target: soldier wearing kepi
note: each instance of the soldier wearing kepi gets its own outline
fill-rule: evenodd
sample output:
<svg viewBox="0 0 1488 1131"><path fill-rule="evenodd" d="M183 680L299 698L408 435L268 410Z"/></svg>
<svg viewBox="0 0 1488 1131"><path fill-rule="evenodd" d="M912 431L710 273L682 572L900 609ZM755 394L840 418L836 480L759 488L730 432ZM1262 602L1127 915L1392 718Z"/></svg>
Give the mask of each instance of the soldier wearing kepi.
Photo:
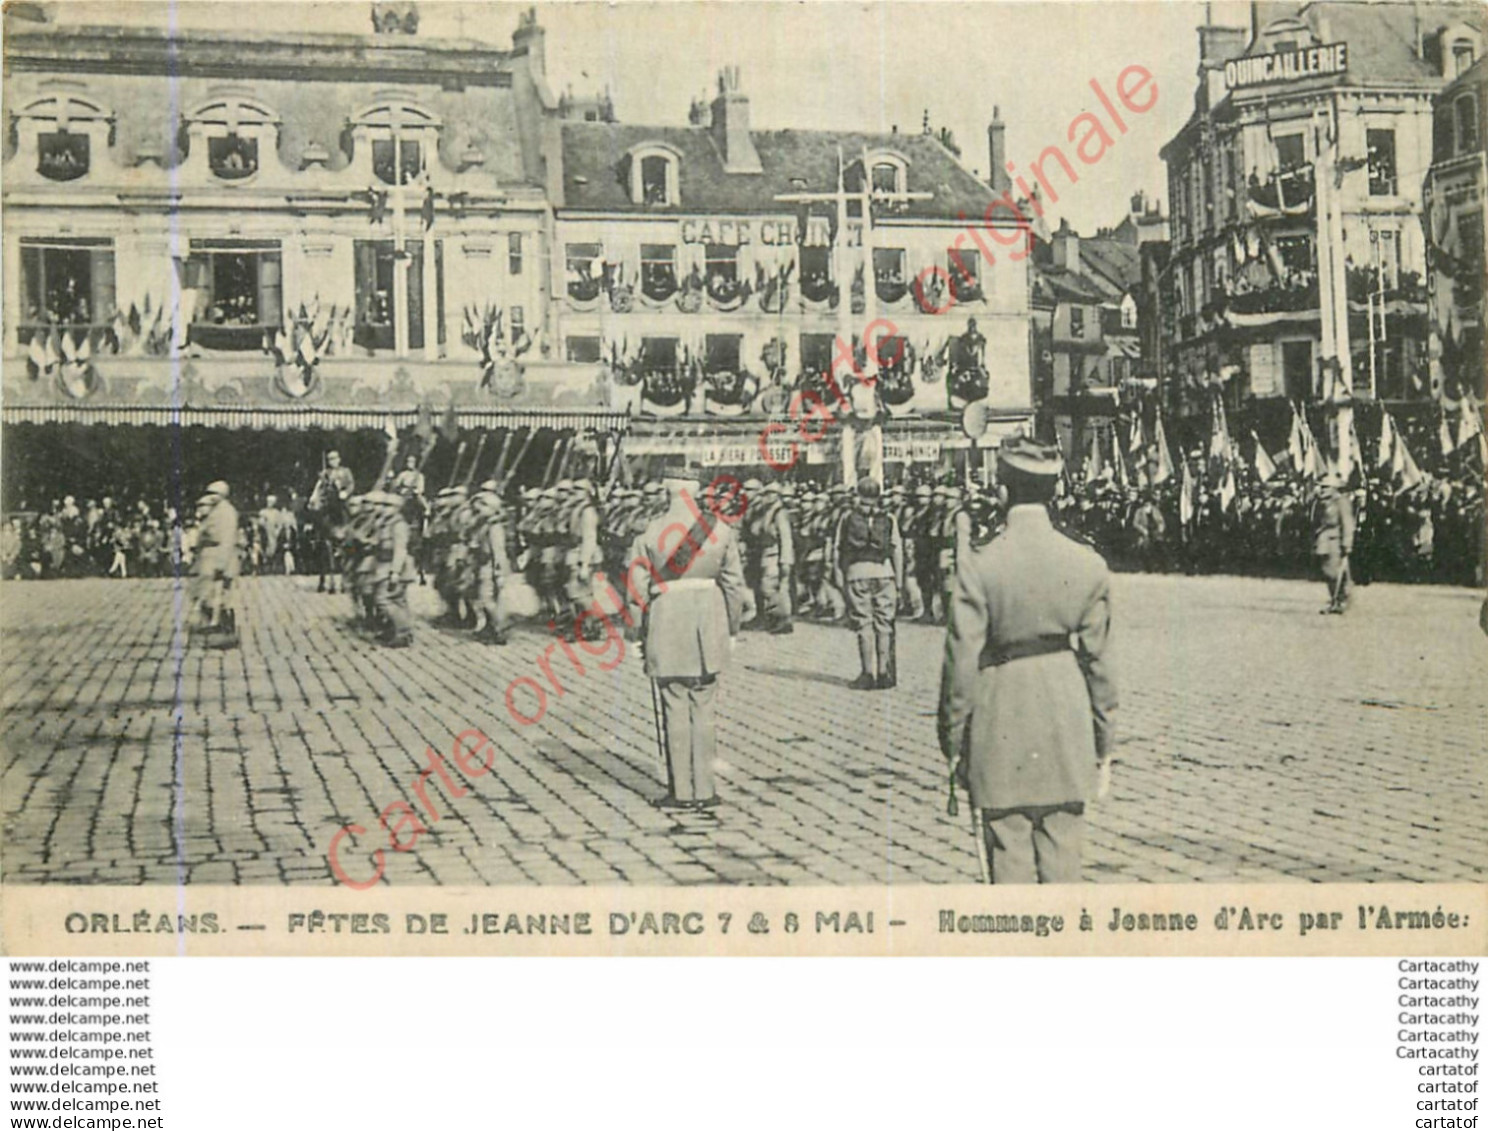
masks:
<svg viewBox="0 0 1488 1131"><path fill-rule="evenodd" d="M236 638L236 619L229 595L234 581L241 573L238 546L238 513L229 500L229 486L224 480L210 483L198 504L198 543L194 566L192 609L200 618L198 623L209 631L226 630L229 643Z"/></svg>
<svg viewBox="0 0 1488 1131"><path fill-rule="evenodd" d="M713 764L716 750L714 710L718 676L724 670L741 624L744 581L739 545L733 530L714 514L702 513L697 478L684 475L665 480L672 500L667 510L647 526L631 547L626 588L632 605L644 613L645 668L658 696L668 775L668 794L657 803L666 808L706 808L718 804ZM638 590L649 583L644 605L636 602Z"/></svg>
<svg viewBox="0 0 1488 1131"><path fill-rule="evenodd" d="M984 881L997 883L1072 882L1079 881L1085 805L1108 790L1116 692L1107 650L1110 622L1108 568L1097 552L1055 530L1047 513L1062 466L1057 447L1014 436L999 452L999 475L1009 506L1005 530L990 542L967 553L958 561L941 684L938 727L941 746L956 778L969 787Z"/></svg>
<svg viewBox="0 0 1488 1131"><path fill-rule="evenodd" d="M862 673L849 685L856 690L894 688L897 678L895 659L895 624L899 592L903 585L904 563L903 547L897 520L882 504L880 484L870 478L862 478L857 484L857 500L840 520L834 541L833 563L837 587L846 594L849 621L857 634Z"/></svg>
<svg viewBox="0 0 1488 1131"><path fill-rule="evenodd" d="M1352 501L1340 476L1331 473L1319 486L1313 517L1314 535L1314 552L1329 590L1329 603L1319 611L1325 614L1342 614L1346 611L1352 587L1349 558L1353 547L1355 524Z"/></svg>

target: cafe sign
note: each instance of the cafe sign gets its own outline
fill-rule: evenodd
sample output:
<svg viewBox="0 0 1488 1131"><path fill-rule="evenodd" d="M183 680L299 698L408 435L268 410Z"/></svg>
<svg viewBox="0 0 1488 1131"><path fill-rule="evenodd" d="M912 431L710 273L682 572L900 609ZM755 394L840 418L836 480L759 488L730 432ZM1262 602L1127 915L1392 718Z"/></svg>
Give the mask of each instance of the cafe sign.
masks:
<svg viewBox="0 0 1488 1131"><path fill-rule="evenodd" d="M685 218L679 221L679 235L683 244L709 244L723 246L739 246L756 243L772 246L790 246L797 242L798 222L795 217L774 219L718 218ZM808 246L829 246L831 241L831 224L826 216L811 215L807 220L804 244ZM860 247L862 242L861 221L849 221L845 229L842 242L845 247Z"/></svg>
<svg viewBox="0 0 1488 1131"><path fill-rule="evenodd" d="M1297 81L1325 75L1341 75L1348 71L1348 46L1345 42L1327 45L1239 58L1225 64L1226 85L1230 90L1271 83Z"/></svg>

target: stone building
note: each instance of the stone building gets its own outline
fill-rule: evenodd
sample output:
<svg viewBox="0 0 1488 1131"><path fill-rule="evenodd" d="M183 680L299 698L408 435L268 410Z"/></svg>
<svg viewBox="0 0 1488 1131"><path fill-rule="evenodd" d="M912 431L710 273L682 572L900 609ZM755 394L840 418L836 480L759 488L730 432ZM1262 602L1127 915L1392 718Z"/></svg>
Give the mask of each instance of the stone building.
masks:
<svg viewBox="0 0 1488 1131"><path fill-rule="evenodd" d="M1181 412L1203 411L1217 387L1236 405L1252 398L1317 402L1331 395L1321 359L1339 357L1351 371L1354 398L1404 400L1429 397L1422 185L1431 160L1433 99L1482 52L1483 10L1473 4L1320 2L1307 4L1255 4L1252 28L1199 28L1201 59L1192 115L1161 152L1168 168L1172 239L1162 302L1176 329L1159 364L1172 404ZM1342 267L1327 276L1347 279L1332 323L1346 323L1346 353L1323 341L1319 257ZM1327 194L1340 222L1332 229L1319 222L1319 194ZM1322 186L1316 173L1325 160L1335 174Z"/></svg>

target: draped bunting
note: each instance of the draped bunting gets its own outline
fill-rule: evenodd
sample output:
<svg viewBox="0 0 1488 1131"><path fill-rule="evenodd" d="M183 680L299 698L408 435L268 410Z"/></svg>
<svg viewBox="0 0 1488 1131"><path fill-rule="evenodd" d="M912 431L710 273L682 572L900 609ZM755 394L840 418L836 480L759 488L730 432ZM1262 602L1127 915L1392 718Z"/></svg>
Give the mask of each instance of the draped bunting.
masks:
<svg viewBox="0 0 1488 1131"><path fill-rule="evenodd" d="M292 407L287 408L132 406L58 404L35 406L6 405L0 411L0 419L5 425L67 423L118 425L196 426L241 429L293 429L316 428L379 429L389 420L398 428L418 424L419 408L389 410L379 406L338 408ZM453 414L460 428L596 428L611 430L628 428L628 414L602 411L481 409L457 408Z"/></svg>

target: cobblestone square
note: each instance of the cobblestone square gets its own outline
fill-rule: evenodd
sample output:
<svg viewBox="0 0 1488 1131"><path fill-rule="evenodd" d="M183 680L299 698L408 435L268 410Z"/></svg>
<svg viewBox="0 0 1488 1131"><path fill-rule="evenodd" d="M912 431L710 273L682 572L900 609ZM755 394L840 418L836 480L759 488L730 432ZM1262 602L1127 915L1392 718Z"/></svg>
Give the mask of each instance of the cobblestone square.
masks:
<svg viewBox="0 0 1488 1131"><path fill-rule="evenodd" d="M342 864L354 878L371 874L367 853L388 843L378 815L397 800L421 808L412 790L430 746L447 758L456 733L479 727L496 743L495 766L456 797L434 776L426 787L439 816L410 852L386 851L386 884L890 884L968 882L977 874L963 794L961 820L946 817L945 767L934 741L934 709L944 631L916 624L901 626L901 684L894 692L853 692L854 640L843 628L801 623L793 636L743 635L721 696L719 782L725 805L713 814L668 815L651 804L663 790L647 685L633 652L614 671L570 679L539 724L523 728L509 717L502 697L513 678L531 674L552 637L527 627L502 649L432 627L433 594L414 591L421 622L413 648L387 651L356 632L348 598L319 595L304 578L263 578L244 581L242 648L211 650L177 632L179 598L171 580L11 583L3 589L4 872L6 882L332 884L326 852L337 829L356 823L370 831L343 845ZM1115 637L1122 694L1114 794L1092 812L1086 878L1116 882L1482 880L1488 848L1484 800L1488 641L1477 628L1479 594L1461 589L1375 585L1362 589L1348 617L1318 617L1321 585L1261 579L1118 575Z"/></svg>

